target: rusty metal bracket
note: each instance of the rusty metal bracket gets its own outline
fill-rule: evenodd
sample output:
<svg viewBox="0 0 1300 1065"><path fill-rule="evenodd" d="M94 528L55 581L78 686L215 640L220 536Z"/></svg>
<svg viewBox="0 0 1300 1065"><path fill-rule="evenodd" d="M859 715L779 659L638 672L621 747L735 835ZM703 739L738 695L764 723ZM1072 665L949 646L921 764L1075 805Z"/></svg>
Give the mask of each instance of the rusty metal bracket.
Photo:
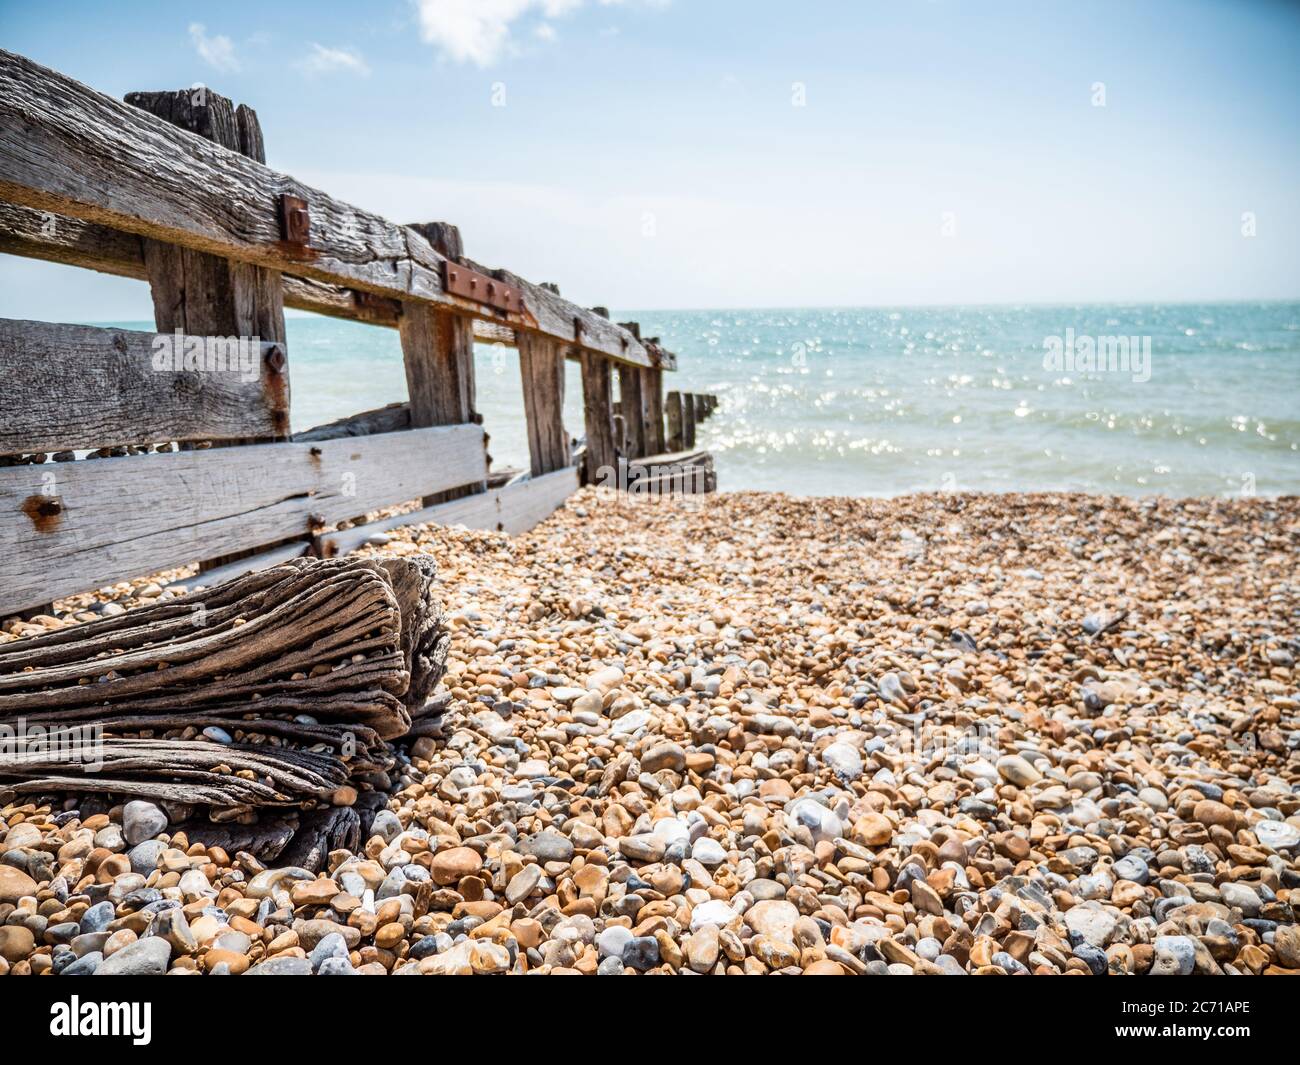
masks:
<svg viewBox="0 0 1300 1065"><path fill-rule="evenodd" d="M287 193L280 195L279 210L282 239L287 244L304 247L308 244L310 233L310 214L307 202L303 198Z"/></svg>
<svg viewBox="0 0 1300 1065"><path fill-rule="evenodd" d="M519 288L448 260L444 260L444 289L449 294L469 299L507 313L518 313L523 311L522 293Z"/></svg>

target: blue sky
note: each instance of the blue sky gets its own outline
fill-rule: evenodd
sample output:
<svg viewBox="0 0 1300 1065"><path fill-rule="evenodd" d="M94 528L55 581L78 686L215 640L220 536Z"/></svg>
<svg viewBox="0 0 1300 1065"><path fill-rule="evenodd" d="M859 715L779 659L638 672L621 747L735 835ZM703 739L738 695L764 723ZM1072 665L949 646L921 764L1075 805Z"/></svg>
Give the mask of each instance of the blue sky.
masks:
<svg viewBox="0 0 1300 1065"><path fill-rule="evenodd" d="M259 110L271 166L400 222L445 219L460 224L470 256L538 280L556 280L571 299L621 308L796 306L1300 298L1300 8L1275 2L977 3L720 0L378 0L370 3L38 4L0 0L0 43L116 97L134 89L172 89L201 82ZM0 315L68 321L151 317L143 284L0 256ZM1255 237L1242 236L1245 213L1253 214Z"/></svg>

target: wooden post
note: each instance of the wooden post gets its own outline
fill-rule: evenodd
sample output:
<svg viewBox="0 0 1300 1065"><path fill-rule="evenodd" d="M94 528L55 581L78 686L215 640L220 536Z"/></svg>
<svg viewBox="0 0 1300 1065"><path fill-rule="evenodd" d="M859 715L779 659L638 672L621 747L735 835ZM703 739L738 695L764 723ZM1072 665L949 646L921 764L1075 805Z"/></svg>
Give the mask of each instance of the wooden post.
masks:
<svg viewBox="0 0 1300 1065"><path fill-rule="evenodd" d="M286 357L283 299L280 272L141 237L144 265L150 286L158 333L170 333L180 328L186 335L252 338L279 343L280 357L273 363L264 361L261 368L263 390L280 398L285 420L273 439L289 438L289 376ZM127 94L125 102L233 151L265 163L264 143L256 113L245 105L234 106L231 100L204 87L166 92L139 92ZM201 572L234 562L252 551L200 561ZM254 439L221 442L226 444L255 443Z"/></svg>
<svg viewBox="0 0 1300 1065"><path fill-rule="evenodd" d="M264 341L284 343L285 337L281 273L146 238L142 242L146 272L151 286L157 331L166 334L179 328L189 335L257 337ZM238 153L265 163L264 145L256 113L242 104L237 109L229 99L203 87L169 92L139 92L126 95L126 102ZM264 368L264 374L271 373L278 378L267 386L288 390L288 373ZM288 424L281 435L288 436Z"/></svg>
<svg viewBox="0 0 1300 1065"><path fill-rule="evenodd" d="M683 405L681 393L677 391L671 391L667 393L665 409L667 426L666 445L666 450L672 453L684 450L683 425Z"/></svg>
<svg viewBox="0 0 1300 1065"><path fill-rule="evenodd" d="M569 443L563 422L563 403L565 379L564 351L557 342L538 334L521 331L518 336L518 345L532 474L537 476L563 468L570 462Z"/></svg>
<svg viewBox="0 0 1300 1065"><path fill-rule="evenodd" d="M646 439L647 453L654 455L663 454L666 448L665 443L663 392L663 371L657 367L641 370L643 395L647 428Z"/></svg>
<svg viewBox="0 0 1300 1065"><path fill-rule="evenodd" d="M587 484L599 481L601 468L616 469L617 454L611 398L611 369L609 360L595 352L583 351L581 357L582 380L586 437L585 474Z"/></svg>
<svg viewBox="0 0 1300 1065"><path fill-rule="evenodd" d="M646 449L646 421L644 408L642 371L637 367L622 366L619 373L620 387L620 409L624 420L626 439L626 457L634 459L642 457L649 453Z"/></svg>
<svg viewBox="0 0 1300 1065"><path fill-rule="evenodd" d="M475 409L476 395L473 324L469 317L437 309L427 304L408 301L403 303L399 327L413 428L471 423L480 420ZM463 255L462 238L457 227L449 223L434 222L413 225L443 257L457 262ZM484 481L424 497L423 504L429 506L484 490L486 486L487 462L485 454Z"/></svg>
<svg viewBox="0 0 1300 1065"><path fill-rule="evenodd" d="M694 394L684 393L682 397L683 413L683 450L693 450L696 445L696 406Z"/></svg>

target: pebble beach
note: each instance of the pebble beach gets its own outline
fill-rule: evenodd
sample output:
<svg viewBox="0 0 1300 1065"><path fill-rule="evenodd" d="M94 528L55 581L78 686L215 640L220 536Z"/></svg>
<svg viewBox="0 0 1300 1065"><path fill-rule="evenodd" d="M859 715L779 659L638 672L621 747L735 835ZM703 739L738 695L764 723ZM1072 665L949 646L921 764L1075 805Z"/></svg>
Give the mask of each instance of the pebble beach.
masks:
<svg viewBox="0 0 1300 1065"><path fill-rule="evenodd" d="M452 636L437 731L400 750L392 791L359 852L334 851L322 871L270 866L172 833L167 809L139 800L82 818L74 805L0 805L0 973L349 974L1300 974L1300 687L1298 683L1300 503L1295 497L1222 500L1046 494L924 494L880 500L741 493L648 501L588 487L523 537L422 525L377 536L362 554L435 556ZM2 641L174 594L156 577L60 603L51 617L6 623Z"/></svg>

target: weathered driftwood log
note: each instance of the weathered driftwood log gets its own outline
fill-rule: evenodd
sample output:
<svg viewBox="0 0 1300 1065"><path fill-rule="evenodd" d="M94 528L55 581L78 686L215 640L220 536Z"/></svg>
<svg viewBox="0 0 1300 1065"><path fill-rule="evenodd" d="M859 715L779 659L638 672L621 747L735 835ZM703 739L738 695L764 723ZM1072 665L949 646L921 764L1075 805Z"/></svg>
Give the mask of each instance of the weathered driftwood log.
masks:
<svg viewBox="0 0 1300 1065"><path fill-rule="evenodd" d="M404 735L440 675L447 641L433 591L433 560L420 558L384 560L296 560L239 578L217 588L20 641L0 653L0 721L19 716L40 725L89 723L110 718L191 713L217 718L307 714L316 719L368 726L386 740Z"/></svg>
<svg viewBox="0 0 1300 1065"><path fill-rule="evenodd" d="M433 711L425 705L443 670L449 640L434 590L431 558L383 560L293 560L215 588L14 643L0 654L0 723L22 718L27 729L94 725L105 735L92 757L70 758L61 750L0 754L0 794L103 793L219 808L220 816L236 820L261 807L327 808L343 785L383 782L394 761L384 740L401 736ZM355 835L360 822L354 815L319 829L317 843ZM201 735L206 727L219 726L234 742L213 742Z"/></svg>
<svg viewBox="0 0 1300 1065"><path fill-rule="evenodd" d="M287 747L271 748L201 742L103 737L92 762L71 761L58 750L42 756L31 752L0 758L0 780L12 795L99 791L130 797L144 797L178 803L200 803L229 809L292 805L307 802L326 801L349 780L346 764L339 757Z"/></svg>

